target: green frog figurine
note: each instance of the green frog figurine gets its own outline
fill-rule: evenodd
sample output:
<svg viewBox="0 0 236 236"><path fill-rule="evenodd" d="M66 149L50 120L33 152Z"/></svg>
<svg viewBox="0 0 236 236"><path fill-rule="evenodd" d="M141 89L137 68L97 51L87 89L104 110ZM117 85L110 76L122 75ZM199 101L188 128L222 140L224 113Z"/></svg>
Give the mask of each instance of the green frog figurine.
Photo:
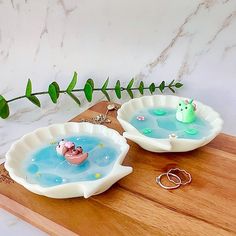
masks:
<svg viewBox="0 0 236 236"><path fill-rule="evenodd" d="M186 123L192 123L196 119L196 115L195 113L196 109L196 105L193 103L193 99L189 100L191 101L185 100L181 100L178 105L176 115L176 119L181 122Z"/></svg>

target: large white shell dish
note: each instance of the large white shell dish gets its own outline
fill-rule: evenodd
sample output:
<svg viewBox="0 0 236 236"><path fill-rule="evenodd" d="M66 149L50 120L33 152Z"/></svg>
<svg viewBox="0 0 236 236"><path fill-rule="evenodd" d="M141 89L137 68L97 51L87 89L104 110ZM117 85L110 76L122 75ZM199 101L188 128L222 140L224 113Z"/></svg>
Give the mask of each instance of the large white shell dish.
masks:
<svg viewBox="0 0 236 236"><path fill-rule="evenodd" d="M35 130L34 132L27 134L13 144L8 152L7 151L6 158L5 167L12 179L23 186L31 192L53 198L69 198L83 196L86 198L104 192L120 179L132 172L132 168L130 167L121 165L129 149L129 145L127 144L126 139L114 130L101 125L96 125L84 122L82 123L68 122L70 123L57 124ZM81 134L87 134L104 137L112 141L120 150L120 152L110 172L102 178L95 180L66 183L50 187L43 187L38 184L32 184L27 181L20 165L31 152L59 137L64 137L72 135L79 135Z"/></svg>
<svg viewBox="0 0 236 236"><path fill-rule="evenodd" d="M137 110L155 107L165 107L172 108L176 109L177 105L181 99L186 100L187 98L169 95L155 95L151 96L145 96L138 98L133 99L127 102L122 105L118 112L117 118L125 131L122 135L138 144L143 148L149 151L156 152L183 152L193 150L197 148L207 144L219 134L222 128L223 122L219 114L210 107L203 104L199 102L194 100L195 105L196 103L197 109L196 114L208 122L209 122L212 128L209 131L209 135L200 139L194 139L174 138L170 137L166 139L162 139L152 138L146 136L142 134L132 125L130 123L131 118L132 118Z"/></svg>

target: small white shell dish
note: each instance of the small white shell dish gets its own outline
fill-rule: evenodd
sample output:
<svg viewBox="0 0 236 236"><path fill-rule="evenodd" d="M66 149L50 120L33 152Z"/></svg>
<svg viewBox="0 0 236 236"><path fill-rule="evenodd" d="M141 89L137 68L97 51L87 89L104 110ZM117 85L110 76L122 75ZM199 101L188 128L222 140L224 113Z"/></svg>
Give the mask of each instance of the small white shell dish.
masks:
<svg viewBox="0 0 236 236"><path fill-rule="evenodd" d="M132 167L121 165L129 149L126 139L116 131L112 129L102 125L93 124L85 122L78 123L74 122L66 122L68 123L54 124L47 127L40 128L23 136L17 141L13 143L6 155L5 167L12 179L30 191L34 193L52 198L59 198L57 199L80 197L82 196L86 198L91 197L89 196L100 194L108 189L116 182L132 172ZM23 168L22 169L22 164L30 154L39 148L49 144L53 140L55 140L60 137L66 137L74 135L84 135L100 137L107 139L118 148L119 151L113 165L104 177L98 179L74 182L63 183L55 186L43 186L37 183L33 183L28 180Z"/></svg>
<svg viewBox="0 0 236 236"><path fill-rule="evenodd" d="M123 136L131 140L136 143L144 149L153 152L184 152L193 150L207 144L212 140L219 134L222 129L223 121L218 113L210 107L199 102L194 100L194 103L197 107L196 111L196 115L207 122L208 122L211 128L208 133L207 130L207 135L199 139L195 139L174 137L170 135L166 138L161 139L159 138L148 137L140 132L130 123L131 120L138 110L151 108L162 107L176 109L180 100L185 100L189 98L187 98L170 95L152 95L133 99L123 104L118 111L117 118L124 130Z"/></svg>

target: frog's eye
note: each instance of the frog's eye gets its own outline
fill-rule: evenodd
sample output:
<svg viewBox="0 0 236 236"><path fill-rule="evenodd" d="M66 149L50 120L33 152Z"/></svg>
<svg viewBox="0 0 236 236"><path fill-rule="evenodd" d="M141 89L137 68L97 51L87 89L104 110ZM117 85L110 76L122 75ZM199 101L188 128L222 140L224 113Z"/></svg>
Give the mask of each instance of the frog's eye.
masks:
<svg viewBox="0 0 236 236"><path fill-rule="evenodd" d="M179 106L181 106L181 103L179 103Z"/></svg>
<svg viewBox="0 0 236 236"><path fill-rule="evenodd" d="M187 107L184 108L187 109Z"/></svg>

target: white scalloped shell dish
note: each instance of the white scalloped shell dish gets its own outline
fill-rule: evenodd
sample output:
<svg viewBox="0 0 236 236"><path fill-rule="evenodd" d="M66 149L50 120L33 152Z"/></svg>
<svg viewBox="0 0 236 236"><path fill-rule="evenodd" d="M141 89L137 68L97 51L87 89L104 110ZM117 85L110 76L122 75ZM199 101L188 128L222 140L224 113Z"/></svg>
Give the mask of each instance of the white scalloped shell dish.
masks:
<svg viewBox="0 0 236 236"><path fill-rule="evenodd" d="M5 167L12 179L23 186L31 192L53 198L70 198L83 196L87 198L93 195L99 194L105 191L109 188L116 182L132 172L132 168L127 166L122 166L122 163L129 149L126 139L114 130L101 125L96 125L85 122L81 123L71 122L61 124L56 124L38 129L33 132L27 134L13 144L6 155ZM78 166L65 162L68 160L62 161L55 170L48 169L52 163L50 158L63 158L63 156L58 156L55 147L59 139L67 137L79 137L80 142L84 142L84 146L89 149L97 151L88 151L88 159L83 163ZM33 161L32 154L40 151L44 147L49 147L51 154L39 156L37 160L42 166L33 165L30 170L37 178L42 179L43 183L31 180L27 175L25 164L28 159ZM65 173L74 181L68 181L64 180L58 184L59 177L54 179L54 174L61 174ZM93 176L93 170L91 166L101 172L96 172ZM56 185L44 185L48 182L52 181ZM99 150L90 148L95 143ZM52 170L52 173L45 175L45 172ZM91 142L86 140L86 137L91 138ZM82 172L78 174L76 171L80 170L81 168ZM109 145L104 144L106 139ZM99 143L100 138L104 143ZM110 147L115 147L116 152ZM53 148L49 146L54 144ZM114 152L116 155L112 156Z"/></svg>
<svg viewBox="0 0 236 236"><path fill-rule="evenodd" d="M123 134L123 136L131 140L139 145L143 148L149 151L156 152L184 152L193 150L207 144L217 136L220 132L222 128L223 122L219 114L210 107L205 105L200 102L194 100L194 104L196 105L196 115L205 122L209 124L209 129L204 131L207 134L197 139L179 137L171 132L164 138L149 137L140 131L131 124L131 121L138 112L146 109L159 108L176 109L180 101L181 100L185 100L189 98L186 98L169 95L153 95L151 96L145 96L138 98L133 99L127 102L122 105L118 112L117 118L120 123L125 131Z"/></svg>

